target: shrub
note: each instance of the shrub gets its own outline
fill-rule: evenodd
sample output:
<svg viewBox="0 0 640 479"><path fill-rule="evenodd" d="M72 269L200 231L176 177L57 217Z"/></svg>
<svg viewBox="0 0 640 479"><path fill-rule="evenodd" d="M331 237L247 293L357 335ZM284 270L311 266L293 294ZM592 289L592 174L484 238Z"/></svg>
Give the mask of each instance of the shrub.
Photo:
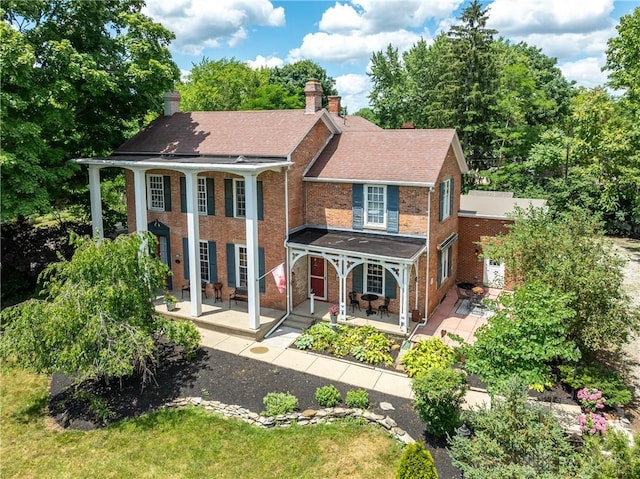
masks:
<svg viewBox="0 0 640 479"><path fill-rule="evenodd" d="M437 436L441 436L451 431L460 424L460 409L468 386L464 373L452 369L448 367L434 367L414 378L412 386L415 397L413 401L413 405L422 421L426 424L428 431Z"/></svg>
<svg viewBox="0 0 640 479"><path fill-rule="evenodd" d="M338 404L341 400L341 395L337 388L333 385L328 385L317 388L315 394L316 399L319 405L323 407L333 407Z"/></svg>
<svg viewBox="0 0 640 479"><path fill-rule="evenodd" d="M434 367L440 367L444 368L452 365L455 358L454 350L439 338L432 338L420 342L412 349L408 351L401 359L401 363L405 368L409 377L414 377L421 373L426 372Z"/></svg>
<svg viewBox="0 0 640 479"><path fill-rule="evenodd" d="M416 442L406 446L399 464L396 475L396 479L437 479L438 475L434 463L432 456L424 447L422 443Z"/></svg>
<svg viewBox="0 0 640 479"><path fill-rule="evenodd" d="M195 326L192 322L184 320L177 320L162 318L161 321L160 333L169 341L183 348L185 357L189 358L194 356L200 345L200 334Z"/></svg>
<svg viewBox="0 0 640 479"><path fill-rule="evenodd" d="M297 397L288 393L277 393L273 392L268 394L262 399L265 406L265 411L262 413L268 416L276 416L293 412L298 408L298 401Z"/></svg>
<svg viewBox="0 0 640 479"><path fill-rule="evenodd" d="M347 392L345 402L348 408L352 408L367 409L370 403L368 393L367 391L361 389L357 390L351 390Z"/></svg>
<svg viewBox="0 0 640 479"><path fill-rule="evenodd" d="M342 327L338 326L333 327L326 323L319 323L312 326L302 335L295 342L297 348L304 349L309 349L317 351L326 351L330 352L333 350L333 346L338 334L342 329Z"/></svg>
<svg viewBox="0 0 640 479"><path fill-rule="evenodd" d="M601 392L605 399L605 405L610 406L625 405L631 402L632 396L630 389L626 386L622 378L619 373L606 369L605 366L599 363L590 363L592 364L579 365L576 371L573 365L563 365L559 366L561 381L573 389L580 389L584 388L597 389Z"/></svg>

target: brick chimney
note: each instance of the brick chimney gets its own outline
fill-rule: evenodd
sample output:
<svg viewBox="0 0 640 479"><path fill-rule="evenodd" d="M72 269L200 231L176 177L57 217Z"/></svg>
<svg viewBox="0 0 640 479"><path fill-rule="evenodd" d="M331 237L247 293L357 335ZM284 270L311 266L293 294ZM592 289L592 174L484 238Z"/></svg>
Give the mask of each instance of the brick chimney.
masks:
<svg viewBox="0 0 640 479"><path fill-rule="evenodd" d="M322 108L322 98L323 90L321 85L319 81L315 79L310 79L305 85L305 97L306 99L305 114L313 114Z"/></svg>
<svg viewBox="0 0 640 479"><path fill-rule="evenodd" d="M168 92L163 95L164 103L164 116L171 116L175 113L179 112L180 108L180 96L179 92Z"/></svg>
<svg viewBox="0 0 640 479"><path fill-rule="evenodd" d="M329 112L335 115L340 115L341 109L341 97L339 96L329 96L328 99L328 108Z"/></svg>

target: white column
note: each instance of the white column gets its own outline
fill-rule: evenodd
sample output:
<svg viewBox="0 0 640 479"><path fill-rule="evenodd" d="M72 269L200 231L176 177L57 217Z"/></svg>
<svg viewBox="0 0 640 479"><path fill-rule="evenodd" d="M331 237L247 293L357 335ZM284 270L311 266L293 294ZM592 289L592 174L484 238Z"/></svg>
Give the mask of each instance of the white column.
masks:
<svg viewBox="0 0 640 479"><path fill-rule="evenodd" d="M199 239L199 214L197 208L198 201L197 194L197 172L187 172L185 184L186 195L188 251L191 312L191 317L199 317L202 312L202 300L201 281L200 262Z"/></svg>
<svg viewBox="0 0 640 479"><path fill-rule="evenodd" d="M135 197L134 201L135 205L136 225L136 231L140 232L147 231L147 205L146 182L145 169L133 169L134 179L134 191Z"/></svg>
<svg viewBox="0 0 640 479"><path fill-rule="evenodd" d="M338 263L339 290L339 299L340 319L346 319L347 311L347 305L346 301L347 295L347 276L346 269L347 267L345 259L341 257Z"/></svg>
<svg viewBox="0 0 640 479"><path fill-rule="evenodd" d="M401 280L400 283L400 296L399 321L399 325L404 333L406 333L408 328L408 324L407 322L408 318L409 300L409 273L407 265L402 265L399 272Z"/></svg>
<svg viewBox="0 0 640 479"><path fill-rule="evenodd" d="M260 323L260 303L258 277L259 279L258 244L257 183L257 179L256 175L244 175L246 204L245 221L246 234L247 268L248 316L248 327L255 330L259 329Z"/></svg>
<svg viewBox="0 0 640 479"><path fill-rule="evenodd" d="M89 172L90 202L91 208L92 228L93 238L101 241L104 237L101 194L100 173L101 167L96 165L89 165L88 174Z"/></svg>

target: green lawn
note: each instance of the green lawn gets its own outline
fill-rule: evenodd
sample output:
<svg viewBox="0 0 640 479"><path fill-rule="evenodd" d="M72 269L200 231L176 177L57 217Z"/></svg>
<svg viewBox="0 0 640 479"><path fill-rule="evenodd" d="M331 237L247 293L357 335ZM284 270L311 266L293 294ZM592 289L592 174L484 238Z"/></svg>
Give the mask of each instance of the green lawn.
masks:
<svg viewBox="0 0 640 479"><path fill-rule="evenodd" d="M382 431L369 425L347 422L331 425L270 430L256 428L237 420L228 420L196 408L181 410L165 410L101 430L89 432L63 431L44 414L47 396L48 378L5 365L0 368L0 478L49 478L153 478L289 478L389 478L393 477L402 451L398 443Z"/></svg>

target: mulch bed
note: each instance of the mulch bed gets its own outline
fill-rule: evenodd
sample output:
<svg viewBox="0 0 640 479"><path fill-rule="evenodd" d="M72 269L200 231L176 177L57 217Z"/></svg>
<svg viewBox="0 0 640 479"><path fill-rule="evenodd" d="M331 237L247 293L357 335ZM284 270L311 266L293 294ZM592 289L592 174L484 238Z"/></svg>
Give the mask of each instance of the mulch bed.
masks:
<svg viewBox="0 0 640 479"><path fill-rule="evenodd" d="M138 416L155 410L175 398L189 396L198 396L240 406L259 413L264 409L262 399L268 392L288 392L298 397L300 410L319 407L315 399L315 388L334 383L344 398L348 390L357 389L352 386L296 371L277 367L270 364L207 348L201 348L194 360L186 361L169 345L161 345L155 381L141 389L139 377L132 377L106 385L102 382L82 384L82 391L93 393L99 396L113 416L101 421L89 409L89 399L79 400L74 398L69 377L55 373L51 382L49 411L55 421L65 428L84 430L95 429L122 419ZM440 479L459 478L457 469L452 466L444 441L438 441L425 435L425 428L412 407L410 400L384 394L369 390L372 411L390 416L416 440L422 439L433 455ZM391 403L396 410L382 411L378 405L382 402Z"/></svg>

